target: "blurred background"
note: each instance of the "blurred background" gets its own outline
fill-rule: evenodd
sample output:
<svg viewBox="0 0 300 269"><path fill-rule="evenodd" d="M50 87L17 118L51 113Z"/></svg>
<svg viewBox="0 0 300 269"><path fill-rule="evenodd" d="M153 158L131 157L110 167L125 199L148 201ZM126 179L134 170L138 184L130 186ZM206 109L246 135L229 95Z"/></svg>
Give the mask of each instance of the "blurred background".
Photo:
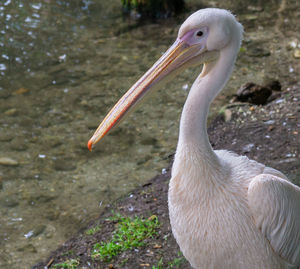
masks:
<svg viewBox="0 0 300 269"><path fill-rule="evenodd" d="M109 1L91 0L4 0L0 2L0 228L0 268L28 268L43 258L100 213L105 206L158 173L162 173L169 163L169 156L175 151L180 113L189 89L200 69L188 70L161 90L102 141L92 152L87 152L86 143L106 113L121 96L167 49L176 38L179 26L190 13L204 7L216 7L230 9L245 27L245 37L232 78L212 108L210 117L216 115L222 106L227 103L242 84L251 81L261 85L275 78L280 81L284 89L296 82L299 77L300 40L299 3L295 0L278 1L242 0L213 1L181 0L174 1L152 0L147 1L113 0Z"/></svg>

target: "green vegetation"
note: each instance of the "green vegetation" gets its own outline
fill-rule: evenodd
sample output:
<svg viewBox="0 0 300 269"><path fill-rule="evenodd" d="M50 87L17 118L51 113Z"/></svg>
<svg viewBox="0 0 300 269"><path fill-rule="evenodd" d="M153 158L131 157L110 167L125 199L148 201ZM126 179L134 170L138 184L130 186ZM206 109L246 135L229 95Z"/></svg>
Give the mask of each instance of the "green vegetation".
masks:
<svg viewBox="0 0 300 269"><path fill-rule="evenodd" d="M69 250L61 254L61 256L65 256L72 255L73 254L73 250Z"/></svg>
<svg viewBox="0 0 300 269"><path fill-rule="evenodd" d="M241 46L239 50L240 53L242 53L246 52L246 48Z"/></svg>
<svg viewBox="0 0 300 269"><path fill-rule="evenodd" d="M152 266L152 269L164 269L163 266L163 259L161 258L158 263L157 266Z"/></svg>
<svg viewBox="0 0 300 269"><path fill-rule="evenodd" d="M168 262L168 263L167 267L164 267L163 264L163 260L162 258L159 260L157 265L156 266L152 266L152 269L174 269L179 267L185 260L185 259L182 254L183 253L179 252L178 255L179 256L172 261Z"/></svg>
<svg viewBox="0 0 300 269"><path fill-rule="evenodd" d="M93 248L92 258L97 259L108 262L115 256L124 251L135 248L140 247L145 245L145 239L153 237L157 233L157 229L159 226L159 222L157 216L152 216L147 219L142 219L138 217L133 218L121 216L119 213L114 216L110 220L117 222L116 229L113 233L112 239L108 242L96 243Z"/></svg>
<svg viewBox="0 0 300 269"><path fill-rule="evenodd" d="M79 266L79 261L75 259L70 259L72 260L68 260L62 263L54 264L54 265L50 267L52 268L56 268L71 269L77 269L78 264Z"/></svg>
<svg viewBox="0 0 300 269"><path fill-rule="evenodd" d="M185 259L182 255L181 253L181 257L178 257L173 260L173 261L168 263L168 265L167 269L176 268L180 266L185 260Z"/></svg>
<svg viewBox="0 0 300 269"><path fill-rule="evenodd" d="M85 234L89 235L93 235L97 232L100 231L101 227L102 226L97 225L97 226L91 228L86 231Z"/></svg>

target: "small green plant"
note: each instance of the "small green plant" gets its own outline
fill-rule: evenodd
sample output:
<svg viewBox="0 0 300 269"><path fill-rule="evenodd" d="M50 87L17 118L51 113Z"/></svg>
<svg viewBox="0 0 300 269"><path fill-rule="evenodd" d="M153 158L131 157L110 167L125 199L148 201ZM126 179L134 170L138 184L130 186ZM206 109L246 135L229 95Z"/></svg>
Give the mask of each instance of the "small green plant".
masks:
<svg viewBox="0 0 300 269"><path fill-rule="evenodd" d="M75 259L70 259L72 260L68 260L62 263L55 264L50 268L56 268L71 269L77 269L78 264L79 266L79 261Z"/></svg>
<svg viewBox="0 0 300 269"><path fill-rule="evenodd" d="M87 232L84 232L88 235L93 235L97 232L100 231L101 227L102 226L98 225L96 226L91 228L85 231Z"/></svg>
<svg viewBox="0 0 300 269"><path fill-rule="evenodd" d="M242 53L246 52L246 48L244 47L240 47L239 52Z"/></svg>
<svg viewBox="0 0 300 269"><path fill-rule="evenodd" d="M115 231L113 233L112 239L108 242L96 243L93 248L92 258L97 259L108 262L108 261L112 260L113 257L126 250L135 248L140 247L145 245L145 239L153 237L157 232L156 230L159 226L159 222L157 216L152 216L147 219L142 219L138 217L133 218L121 216L119 213L109 219L118 223Z"/></svg>
<svg viewBox="0 0 300 269"><path fill-rule="evenodd" d="M153 265L155 266L152 266L152 269L164 269L163 266L163 259L161 258L158 262L157 266Z"/></svg>
<svg viewBox="0 0 300 269"><path fill-rule="evenodd" d="M70 251L67 251L61 254L61 256L65 256L72 255L73 254L73 250L68 250Z"/></svg>
<svg viewBox="0 0 300 269"><path fill-rule="evenodd" d="M174 269L179 267L185 260L185 259L180 251L178 254L178 257L173 260L168 262L168 266L167 267L163 267L163 261L162 257L158 262L157 265L152 266L152 269Z"/></svg>
<svg viewBox="0 0 300 269"><path fill-rule="evenodd" d="M183 256L182 257L178 257L176 258L172 261L168 263L168 265L167 269L169 269L178 268L185 260Z"/></svg>

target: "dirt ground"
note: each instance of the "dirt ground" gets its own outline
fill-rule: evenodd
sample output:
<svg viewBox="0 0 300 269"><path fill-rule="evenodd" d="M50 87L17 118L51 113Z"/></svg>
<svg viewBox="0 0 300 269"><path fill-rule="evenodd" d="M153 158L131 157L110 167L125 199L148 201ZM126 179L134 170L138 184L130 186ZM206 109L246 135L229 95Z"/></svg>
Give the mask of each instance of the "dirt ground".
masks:
<svg viewBox="0 0 300 269"><path fill-rule="evenodd" d="M141 186L107 207L102 214L87 227L57 249L43 262L37 264L32 268L142 268L160 269L165 268L191 268L181 255L178 247L172 235L168 215L167 200L168 182L170 178L170 168L163 174L152 178L148 183ZM216 149L226 149L258 161L282 171L296 184L300 185L300 160L299 156L300 148L300 83L284 89L281 96L264 106L257 106L246 103L230 104L226 106L225 114L220 114L210 125L209 134L212 145ZM157 216L161 225L157 236L148 240L145 247L124 252L108 263L97 261L91 258L92 247L95 243L109 240L112 236L115 225L114 221L108 219L114 212L119 212L125 216L137 216L148 218L153 215ZM55 265L63 262L70 261L72 258L80 263L74 267L60 267ZM93 235L86 235L87 229L100 225L101 229ZM172 160L172 155L170 155L170 163Z"/></svg>

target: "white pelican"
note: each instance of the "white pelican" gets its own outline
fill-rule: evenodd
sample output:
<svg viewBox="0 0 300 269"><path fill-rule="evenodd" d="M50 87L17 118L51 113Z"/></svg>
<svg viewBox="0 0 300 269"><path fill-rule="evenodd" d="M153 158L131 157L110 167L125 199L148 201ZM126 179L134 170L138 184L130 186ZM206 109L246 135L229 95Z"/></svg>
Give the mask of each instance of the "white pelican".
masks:
<svg viewBox="0 0 300 269"><path fill-rule="evenodd" d="M193 267L199 269L275 269L292 268L300 265L300 188L292 183L280 172L242 156L223 150L213 150L209 142L206 126L207 116L211 102L224 86L231 74L242 38L243 27L229 11L210 8L197 11L188 18L180 28L176 41L158 61L137 81L112 109L100 125L88 143L89 150L96 143L114 126L147 94L188 66L203 64L202 71L193 84L183 109L180 124L179 138L170 182L168 195L170 219L173 233L184 255Z"/></svg>

